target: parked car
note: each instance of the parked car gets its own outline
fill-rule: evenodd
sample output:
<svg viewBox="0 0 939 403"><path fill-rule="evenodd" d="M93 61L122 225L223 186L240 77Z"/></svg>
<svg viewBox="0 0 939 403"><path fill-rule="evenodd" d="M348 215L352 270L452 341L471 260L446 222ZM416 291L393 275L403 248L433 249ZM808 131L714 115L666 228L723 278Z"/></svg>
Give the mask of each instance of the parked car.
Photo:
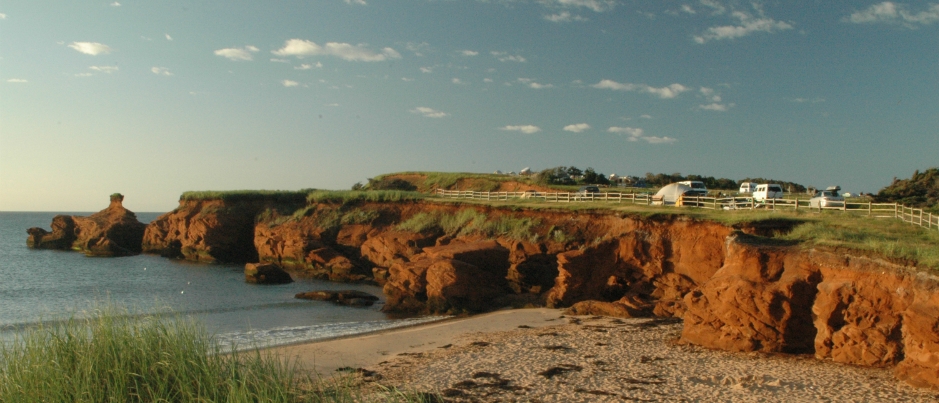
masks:
<svg viewBox="0 0 939 403"><path fill-rule="evenodd" d="M692 192L689 196L707 196L707 189L704 183L700 181L681 181L676 183L687 186L691 188Z"/></svg>
<svg viewBox="0 0 939 403"><path fill-rule="evenodd" d="M740 187L738 192L742 194L747 193L752 193L755 191L758 184L753 182L744 182L740 184Z"/></svg>
<svg viewBox="0 0 939 403"><path fill-rule="evenodd" d="M809 201L809 207L813 208L844 207L844 197L838 192L842 189L838 186L830 186L824 190L818 191L815 194Z"/></svg>
<svg viewBox="0 0 939 403"><path fill-rule="evenodd" d="M598 186L590 185L588 186L584 186L580 187L576 193L574 194L574 198L577 199L586 198L591 199L601 193Z"/></svg>
<svg viewBox="0 0 939 403"><path fill-rule="evenodd" d="M759 184L753 192L752 196L755 202L765 202L769 199L779 199L783 198L783 190L781 186L777 184Z"/></svg>

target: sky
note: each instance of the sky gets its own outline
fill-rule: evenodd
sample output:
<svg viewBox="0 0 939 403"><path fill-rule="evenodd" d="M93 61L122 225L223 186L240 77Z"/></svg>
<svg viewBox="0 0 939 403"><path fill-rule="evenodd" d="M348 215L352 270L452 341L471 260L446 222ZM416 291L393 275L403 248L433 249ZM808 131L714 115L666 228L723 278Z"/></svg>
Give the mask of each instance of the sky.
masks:
<svg viewBox="0 0 939 403"><path fill-rule="evenodd" d="M176 208L180 193L191 190L246 190L346 189L379 174L404 171L504 172L565 166L590 167L605 174L681 173L731 178L765 177L818 187L837 185L850 192L876 192L890 182L939 163L939 2L663 0L488 0L150 1L0 0L0 211L96 211L106 207L110 193L125 194L125 207L138 212L163 212Z"/></svg>

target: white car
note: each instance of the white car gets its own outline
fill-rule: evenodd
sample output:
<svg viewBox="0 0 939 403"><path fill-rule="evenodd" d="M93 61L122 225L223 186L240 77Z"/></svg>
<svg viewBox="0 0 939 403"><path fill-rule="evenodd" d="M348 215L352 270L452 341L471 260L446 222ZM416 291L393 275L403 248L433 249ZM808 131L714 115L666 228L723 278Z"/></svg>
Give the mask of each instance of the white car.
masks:
<svg viewBox="0 0 939 403"><path fill-rule="evenodd" d="M702 197L707 196L707 189L704 183L700 181L679 181L678 184L684 185L690 187L692 191L686 195L693 196L700 196Z"/></svg>
<svg viewBox="0 0 939 403"><path fill-rule="evenodd" d="M844 207L844 197L838 192L842 189L838 186L832 186L821 191L817 191L814 196L809 201L809 207L814 208Z"/></svg>
<svg viewBox="0 0 939 403"><path fill-rule="evenodd" d="M779 199L783 198L783 190L781 186L777 184L759 184L753 192L752 196L755 202L765 202L769 199Z"/></svg>

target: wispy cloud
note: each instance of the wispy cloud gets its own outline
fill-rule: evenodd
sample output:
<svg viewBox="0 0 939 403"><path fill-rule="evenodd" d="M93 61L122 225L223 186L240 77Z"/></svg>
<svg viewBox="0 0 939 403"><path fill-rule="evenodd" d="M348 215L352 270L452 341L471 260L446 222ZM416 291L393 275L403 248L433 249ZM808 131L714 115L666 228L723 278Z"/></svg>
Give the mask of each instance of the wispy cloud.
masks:
<svg viewBox="0 0 939 403"><path fill-rule="evenodd" d="M923 11L915 13L910 11L906 5L894 3L890 1L872 5L866 9L861 11L856 11L844 19L846 21L859 24L864 23L876 23L899 24L909 28L915 28L919 25L928 25L939 21L939 3L931 4Z"/></svg>
<svg viewBox="0 0 939 403"><path fill-rule="evenodd" d="M770 33L792 29L794 27L787 22L775 20L766 16L761 6L757 3L752 3L755 14L744 11L735 10L730 13L731 18L737 20L737 24L710 27L700 34L693 37L695 42L701 44L715 40L721 40L734 39L750 35L754 33L761 32ZM702 0L701 3L713 9L715 15L723 15L727 9L722 5L714 1L708 0Z"/></svg>
<svg viewBox="0 0 939 403"><path fill-rule="evenodd" d="M110 2L110 6L115 7L120 7L121 5L122 4L116 1L111 3Z"/></svg>
<svg viewBox="0 0 939 403"><path fill-rule="evenodd" d="M106 45L100 43L94 42L73 42L67 46L81 53L95 56L101 54L106 54L110 53L113 49Z"/></svg>
<svg viewBox="0 0 939 403"><path fill-rule="evenodd" d="M612 0L540 0L541 3L552 7L586 8L596 12L604 12L613 9L616 3Z"/></svg>
<svg viewBox="0 0 939 403"><path fill-rule="evenodd" d="M470 50L464 50L460 53L464 56L470 57L475 56L476 56L480 53L479 52Z"/></svg>
<svg viewBox="0 0 939 403"><path fill-rule="evenodd" d="M430 74L428 73L433 73L433 67L420 67L420 71L423 73Z"/></svg>
<svg viewBox="0 0 939 403"><path fill-rule="evenodd" d="M607 132L627 136L627 140L635 142L640 141L645 141L651 144L659 144L672 143L678 140L669 137L647 136L643 129L630 127L614 127L607 128Z"/></svg>
<svg viewBox="0 0 939 403"><path fill-rule="evenodd" d="M653 87L646 84L620 83L609 79L605 79L591 86L600 89L609 89L618 91L639 92L652 94L663 99L669 99L677 97L680 94L691 89L677 83L664 87Z"/></svg>
<svg viewBox="0 0 939 403"><path fill-rule="evenodd" d="M119 66L90 66L89 69L97 71L108 74L119 70Z"/></svg>
<svg viewBox="0 0 939 403"><path fill-rule="evenodd" d="M821 98L795 98L791 99L792 102L801 103L820 103L825 102L825 99Z"/></svg>
<svg viewBox="0 0 939 403"><path fill-rule="evenodd" d="M166 40L171 41L173 41L173 39L169 34L165 34L165 36Z"/></svg>
<svg viewBox="0 0 939 403"><path fill-rule="evenodd" d="M452 78L451 81L453 84L460 85L464 84L464 83L461 79L457 78Z"/></svg>
<svg viewBox="0 0 939 403"><path fill-rule="evenodd" d="M701 87L699 90L702 96L707 100L708 104L703 104L698 106L698 109L721 112L725 112L736 105L733 103L722 103L723 101L721 95L711 88L707 87Z"/></svg>
<svg viewBox="0 0 939 403"><path fill-rule="evenodd" d="M281 81L281 84L285 87L294 87L299 85L299 83L295 81L284 79L286 80Z"/></svg>
<svg viewBox="0 0 939 403"><path fill-rule="evenodd" d="M0 13L0 19L6 19L7 17L8 16L4 13Z"/></svg>
<svg viewBox="0 0 939 403"><path fill-rule="evenodd" d="M363 6L367 5L366 1L364 0L344 0L346 4L363 5Z"/></svg>
<svg viewBox="0 0 939 403"><path fill-rule="evenodd" d="M377 52L370 49L365 45L352 45L347 43L329 42L322 46L308 40L296 39L291 39L286 41L284 46L280 49L271 52L274 54L283 57L294 56L300 58L308 56L333 56L348 61L376 62L401 58L400 54L392 48L386 47Z"/></svg>
<svg viewBox="0 0 939 403"><path fill-rule="evenodd" d="M565 11L560 12L560 13L544 15L543 18L548 21L559 23L570 22L574 21L581 22L589 20L584 17L577 15L573 15L569 12Z"/></svg>
<svg viewBox="0 0 939 403"><path fill-rule="evenodd" d="M519 55L511 55L506 52L492 51L491 54L495 57L501 62L505 62L509 61L523 63L527 61L525 58Z"/></svg>
<svg viewBox="0 0 939 403"><path fill-rule="evenodd" d="M412 42L408 42L405 46L405 48L415 54L415 56L420 56L418 57L424 56L424 52L428 51L430 49L430 45L426 42L416 43Z"/></svg>
<svg viewBox="0 0 939 403"><path fill-rule="evenodd" d="M508 125L500 128L498 130L509 131L517 131L526 134L531 134L542 131L538 126L530 125Z"/></svg>
<svg viewBox="0 0 939 403"><path fill-rule="evenodd" d="M215 55L227 58L233 61L249 61L253 60L253 55L251 54L259 51L258 47L253 46L249 45L242 48L226 48L213 51Z"/></svg>
<svg viewBox="0 0 939 403"><path fill-rule="evenodd" d="M589 124L585 123L581 123L577 124L574 124L568 125L563 128L563 130L575 133L580 133L584 131L588 130L592 127Z"/></svg>
<svg viewBox="0 0 939 403"><path fill-rule="evenodd" d="M14 78L12 78L7 80L8 83L28 83L28 80L24 79Z"/></svg>
<svg viewBox="0 0 939 403"><path fill-rule="evenodd" d="M316 68L321 68L323 67L322 63L318 62L314 64L302 64L299 66L295 66L294 69L297 70L309 70L315 67Z"/></svg>
<svg viewBox="0 0 939 403"><path fill-rule="evenodd" d="M167 68L163 67L151 67L151 72L158 75L167 76L172 76L173 74Z"/></svg>
<svg viewBox="0 0 939 403"><path fill-rule="evenodd" d="M417 107L410 110L411 113L418 114L424 117L431 118L441 118L449 116L449 113L444 112L440 111L427 107Z"/></svg>

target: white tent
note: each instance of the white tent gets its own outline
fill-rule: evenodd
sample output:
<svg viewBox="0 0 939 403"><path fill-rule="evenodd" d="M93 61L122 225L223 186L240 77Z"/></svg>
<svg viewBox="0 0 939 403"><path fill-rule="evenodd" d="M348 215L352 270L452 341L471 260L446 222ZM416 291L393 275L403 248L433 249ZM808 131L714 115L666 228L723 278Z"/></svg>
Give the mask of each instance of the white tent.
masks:
<svg viewBox="0 0 939 403"><path fill-rule="evenodd" d="M653 204L674 205L679 197L686 192L694 190L691 187L683 184L675 183L671 183L660 189L653 197Z"/></svg>

